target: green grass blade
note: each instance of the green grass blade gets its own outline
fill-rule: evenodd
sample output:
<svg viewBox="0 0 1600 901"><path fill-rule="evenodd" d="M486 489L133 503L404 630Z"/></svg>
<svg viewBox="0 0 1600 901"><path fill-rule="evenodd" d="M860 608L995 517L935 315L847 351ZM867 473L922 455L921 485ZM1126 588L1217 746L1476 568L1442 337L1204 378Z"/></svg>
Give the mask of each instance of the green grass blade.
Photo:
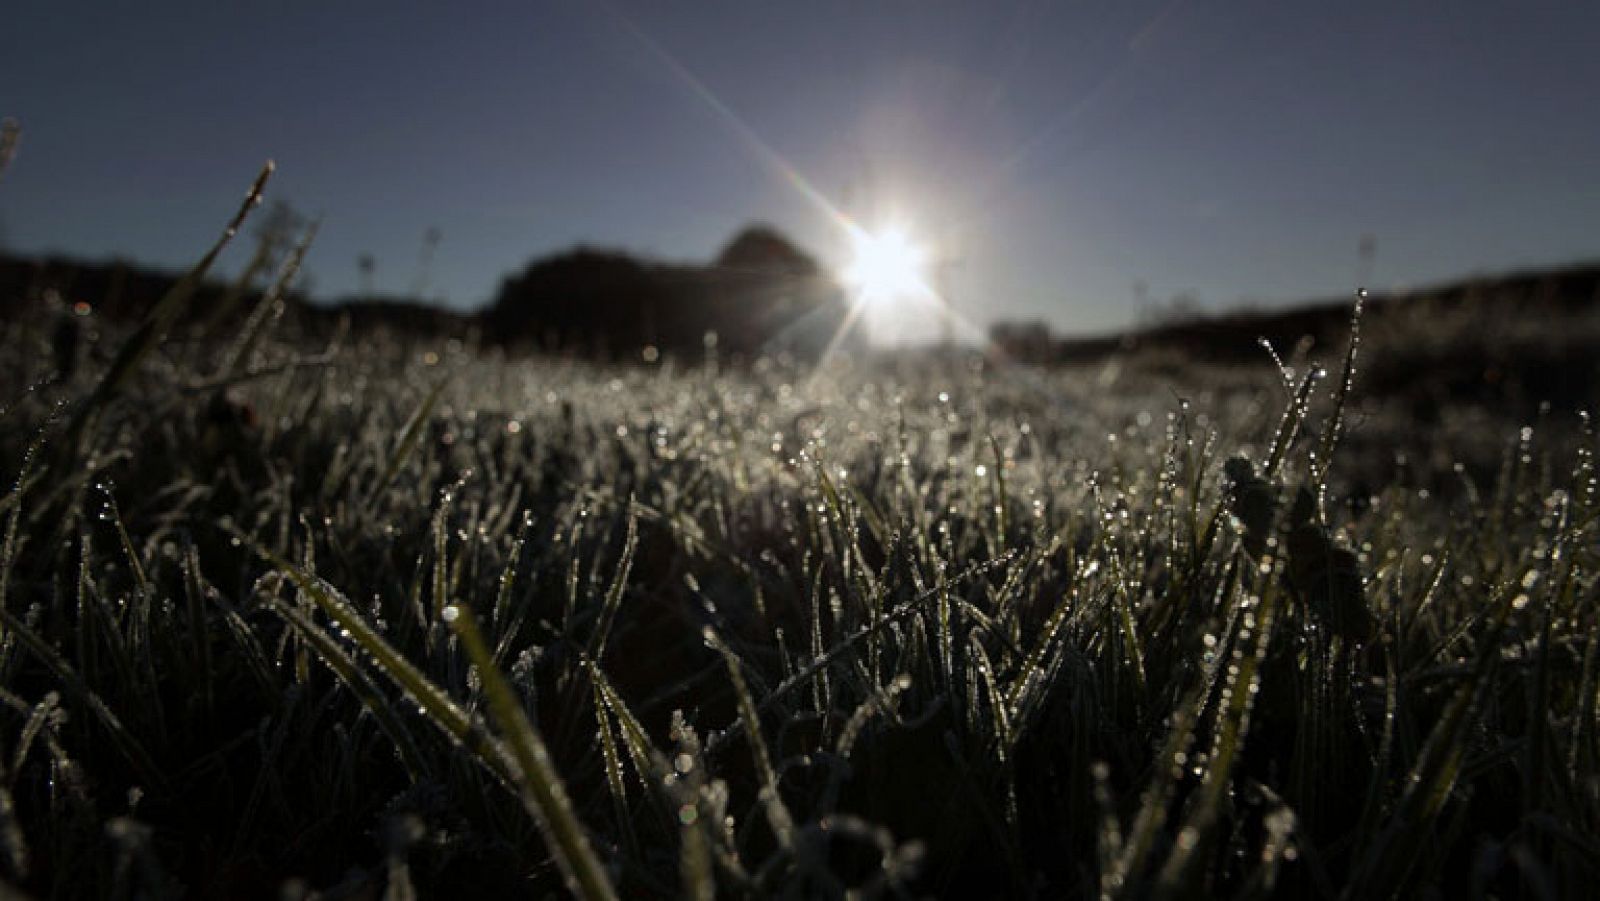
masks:
<svg viewBox="0 0 1600 901"><path fill-rule="evenodd" d="M1316 468L1313 474L1319 499L1326 492L1328 473L1334 452L1343 433L1347 404L1354 384L1357 354L1360 343L1360 328L1366 293L1365 288L1358 290L1350 318L1348 342L1340 379L1333 399L1333 410L1324 429L1315 460Z"/></svg>
<svg viewBox="0 0 1600 901"><path fill-rule="evenodd" d="M603 672L591 661L585 661L589 669L591 679L605 706L616 719L623 742L641 780L648 784L651 776L661 777L670 772L671 768L665 755L652 744L642 725Z"/></svg>
<svg viewBox="0 0 1600 901"><path fill-rule="evenodd" d="M318 656L374 717L382 730L395 745L408 772L414 780L424 778L429 771L412 735L396 714L389 699L382 694L369 676L339 645L300 608L270 596L267 601L271 609L297 631Z"/></svg>
<svg viewBox="0 0 1600 901"><path fill-rule="evenodd" d="M381 474L368 494L366 506L372 508L384 490L392 483L419 442L424 428L446 384L446 380L439 380L429 392L403 428L401 437Z"/></svg>
<svg viewBox="0 0 1600 901"><path fill-rule="evenodd" d="M1260 678L1259 671L1272 635L1282 595L1271 588L1261 596L1245 600L1254 610L1248 610L1242 619L1224 686L1215 734L1198 794L1181 828L1176 848L1161 869L1156 894L1169 897L1181 896L1191 890L1208 855L1218 840L1218 823L1234 773L1234 766L1244 749Z"/></svg>
<svg viewBox="0 0 1600 901"><path fill-rule="evenodd" d="M605 596L597 625L589 643L588 657L597 661L601 659L621 602L631 570L638 536L637 529L637 518L630 503L623 548L613 578Z"/></svg>
<svg viewBox="0 0 1600 901"><path fill-rule="evenodd" d="M167 331L182 314L218 256L231 241L247 216L260 202L266 184L276 167L269 160L255 179L241 206L216 242L195 266L172 286L150 311L141 325L124 343L107 371L88 397L75 413L68 430L69 438L65 445L68 452L76 451L89 422L113 398L123 389L142 361L164 338Z"/></svg>
<svg viewBox="0 0 1600 901"><path fill-rule="evenodd" d="M761 798L768 821L779 847L785 850L793 849L795 827L792 815L782 798L768 747L761 733L757 708L744 677L742 662L710 626L703 631L706 642L722 656L737 699L743 729L751 746L761 786Z"/></svg>
<svg viewBox="0 0 1600 901"><path fill-rule="evenodd" d="M1378 831L1355 866L1342 897L1348 899L1394 897L1402 891L1413 864L1418 859L1461 772L1467 749L1466 734L1475 717L1484 683L1500 656L1500 639L1510 612L1505 590L1489 602L1494 618L1485 632L1472 667L1436 723L1404 782L1405 787L1386 826Z"/></svg>
<svg viewBox="0 0 1600 901"><path fill-rule="evenodd" d="M1298 435L1307 414L1312 389L1320 373L1314 368L1304 375L1291 401L1281 418L1270 448L1267 459L1262 468L1261 478L1267 482L1272 482L1283 464L1294 441Z"/></svg>
<svg viewBox="0 0 1600 901"><path fill-rule="evenodd" d="M883 631L912 615L937 597L946 586L942 584L927 590L890 611L874 623L860 629L839 641L825 653L797 670L794 675L780 683L760 702L754 705L755 713L761 713L794 690L808 684L822 671L845 657L870 636ZM948 584L959 584L990 571L1011 559L1014 554L1006 553L971 566L954 576ZM742 713L716 740L707 741L706 754L712 755L734 736L746 734L739 727L743 725L746 716Z"/></svg>
<svg viewBox="0 0 1600 901"><path fill-rule="evenodd" d="M504 777L512 775L505 750L438 686L431 681L371 627L357 610L326 583L258 545L256 552L293 582L295 586L331 619L350 635L378 668L401 688L422 714L453 739L473 753L494 772Z"/></svg>
<svg viewBox="0 0 1600 901"><path fill-rule="evenodd" d="M298 275L303 259L320 228L320 221L313 220L281 268L272 286L263 296L249 317L223 368L223 378L243 376L248 369L257 346L277 314L277 309Z"/></svg>
<svg viewBox="0 0 1600 901"><path fill-rule="evenodd" d="M0 608L0 621L10 635L14 637L60 681L66 689L88 708L110 736L113 744L138 773L153 786L165 786L167 781L161 770L144 747L99 695L85 682L80 674L49 644L8 611Z"/></svg>
<svg viewBox="0 0 1600 901"><path fill-rule="evenodd" d="M607 786L612 800L617 827L622 833L625 846L631 856L638 857L638 843L629 810L625 778L620 754L617 748L617 739L612 727L612 718L599 687L591 680L593 707L601 750Z"/></svg>
<svg viewBox="0 0 1600 901"><path fill-rule="evenodd" d="M516 763L515 779L522 789L526 805L536 820L565 877L569 891L585 899L613 899L617 895L577 816L565 787L556 771L543 741L508 682L495 665L490 650L469 607L459 604L447 608L445 617L480 675L490 710Z"/></svg>

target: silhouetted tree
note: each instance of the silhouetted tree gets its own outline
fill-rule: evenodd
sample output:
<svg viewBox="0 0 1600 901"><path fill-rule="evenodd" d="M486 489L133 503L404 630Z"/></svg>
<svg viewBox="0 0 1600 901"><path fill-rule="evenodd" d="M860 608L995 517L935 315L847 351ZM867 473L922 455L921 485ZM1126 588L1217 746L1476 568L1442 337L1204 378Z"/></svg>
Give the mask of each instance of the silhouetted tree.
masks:
<svg viewBox="0 0 1600 901"><path fill-rule="evenodd" d="M759 272L805 278L819 275L820 268L814 259L802 251L771 226L757 224L745 228L727 243L715 261L718 268Z"/></svg>
<svg viewBox="0 0 1600 901"><path fill-rule="evenodd" d="M504 279L495 301L485 315L491 335L503 341L523 341L548 350L612 353L650 343L652 326L663 300L661 289L644 265L624 253L582 248L533 262L519 274Z"/></svg>
<svg viewBox="0 0 1600 901"><path fill-rule="evenodd" d="M645 347L686 356L698 354L707 332L717 332L719 349L731 355L751 355L772 347L805 352L820 349L842 321L845 310L841 292L811 257L769 226L752 226L735 235L710 266L671 265L642 261L621 252L581 248L535 262L504 281L485 317L490 336L507 343L524 343L549 350L631 359Z"/></svg>

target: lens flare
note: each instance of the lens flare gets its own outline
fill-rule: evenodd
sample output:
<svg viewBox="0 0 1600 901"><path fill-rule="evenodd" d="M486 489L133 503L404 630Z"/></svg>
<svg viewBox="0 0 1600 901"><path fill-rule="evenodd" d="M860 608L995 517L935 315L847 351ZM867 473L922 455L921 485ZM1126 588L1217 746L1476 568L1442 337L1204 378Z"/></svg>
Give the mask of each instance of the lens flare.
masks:
<svg viewBox="0 0 1600 901"><path fill-rule="evenodd" d="M927 252L898 227L888 227L872 233L852 227L853 260L841 274L845 282L863 302L876 302L930 293L925 277L928 258Z"/></svg>

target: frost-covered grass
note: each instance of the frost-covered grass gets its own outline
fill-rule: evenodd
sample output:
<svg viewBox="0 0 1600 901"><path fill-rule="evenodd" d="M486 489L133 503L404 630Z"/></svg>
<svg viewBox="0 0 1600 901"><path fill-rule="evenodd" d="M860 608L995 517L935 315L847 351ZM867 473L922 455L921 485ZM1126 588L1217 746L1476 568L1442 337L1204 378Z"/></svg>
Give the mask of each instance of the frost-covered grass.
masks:
<svg viewBox="0 0 1600 901"><path fill-rule="evenodd" d="M1117 365L1046 373L971 358L804 366L781 362L609 369L372 338L315 346L273 330L269 303L240 334L211 336L177 315L150 332L107 327L74 380L54 381L49 323L8 323L0 334L0 466L0 875L39 895L400 897L574 891L593 896L923 895L1412 897L1420 894L1578 896L1600 875L1600 652L1595 434L1569 410L1530 423L1480 410L1420 431L1406 401L1362 396L1363 363L1397 348L1363 345L1348 396L1344 348L1246 371Z"/></svg>
<svg viewBox="0 0 1600 901"><path fill-rule="evenodd" d="M1198 373L1182 383L1129 368L1042 373L982 363L604 369L381 341L322 348L288 368L294 344L264 341L230 389L212 386L227 343L171 339L75 435L71 425L108 364L23 394L51 370L43 331L21 323L5 331L4 467L16 479L4 502L0 843L6 879L42 894L271 894L284 879L321 890L528 891L562 884L627 895L879 892L1144 896L1152 894L1410 896L1423 889L1574 893L1597 874L1598 753L1594 434L1546 444L1512 420L1478 438L1506 461L1489 482L1429 470L1438 452L1398 467L1358 445L1397 413L1360 403L1360 374L1341 418L1338 374L1305 383L1314 370ZM1341 474L1340 418L1362 469L1359 480Z"/></svg>

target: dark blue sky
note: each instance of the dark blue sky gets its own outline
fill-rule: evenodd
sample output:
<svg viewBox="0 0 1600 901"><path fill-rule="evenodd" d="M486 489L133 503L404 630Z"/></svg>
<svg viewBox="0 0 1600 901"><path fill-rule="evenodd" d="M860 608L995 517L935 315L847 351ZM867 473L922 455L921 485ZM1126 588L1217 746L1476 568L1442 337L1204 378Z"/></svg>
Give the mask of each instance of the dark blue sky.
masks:
<svg viewBox="0 0 1600 901"><path fill-rule="evenodd" d="M586 241L679 259L708 258L745 221L772 221L834 266L847 257L845 238L773 161L781 159L820 194L869 225L888 215L959 260L947 283L970 319L1045 318L1064 331L1106 330L1136 317L1135 282L1156 300L1191 291L1212 307L1345 294L1361 276L1356 247L1364 233L1378 241L1373 284L1382 287L1600 255L1600 5L1592 2L1000 2L988 3L663 0L651 3L85 3L25 1L7 8L0 60L0 112L22 123L20 154L0 185L0 240L13 252L63 251L183 266L202 252L265 157L280 164L270 193L326 220L307 264L320 296L354 290L359 253L376 256L378 288L399 293L413 284L424 231L440 228L432 291L465 308L488 300L501 276L537 256Z"/></svg>

